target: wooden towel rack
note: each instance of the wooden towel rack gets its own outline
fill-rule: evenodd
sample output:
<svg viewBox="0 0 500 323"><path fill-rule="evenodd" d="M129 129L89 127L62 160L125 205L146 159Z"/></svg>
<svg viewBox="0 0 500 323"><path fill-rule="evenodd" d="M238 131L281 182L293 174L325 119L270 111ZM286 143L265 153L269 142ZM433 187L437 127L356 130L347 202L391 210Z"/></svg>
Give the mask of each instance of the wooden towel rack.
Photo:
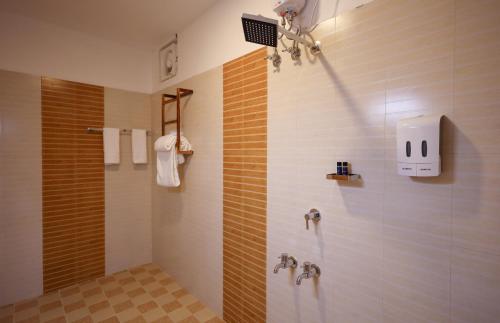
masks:
<svg viewBox="0 0 500 323"><path fill-rule="evenodd" d="M193 94L194 92L193 90L181 88L177 88L176 95L167 94L163 94L162 99L162 136L166 135L165 134L165 126L169 124L176 123L176 131L177 135L176 140L176 148L178 153L186 155L193 155L193 150L185 151L180 150L181 144L180 128L181 122L180 99L183 97ZM176 106L177 110L176 115L176 119L174 120L165 121L165 106L176 101Z"/></svg>

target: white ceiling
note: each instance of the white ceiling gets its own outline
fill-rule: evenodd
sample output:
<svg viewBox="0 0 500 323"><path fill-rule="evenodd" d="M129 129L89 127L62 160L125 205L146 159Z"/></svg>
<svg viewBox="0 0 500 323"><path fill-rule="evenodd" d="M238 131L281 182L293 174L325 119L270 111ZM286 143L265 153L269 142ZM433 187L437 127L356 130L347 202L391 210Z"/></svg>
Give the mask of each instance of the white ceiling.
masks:
<svg viewBox="0 0 500 323"><path fill-rule="evenodd" d="M12 13L54 24L66 28L89 34L93 36L121 43L126 45L148 50L157 46L168 37L182 30L218 0L0 0L0 11Z"/></svg>

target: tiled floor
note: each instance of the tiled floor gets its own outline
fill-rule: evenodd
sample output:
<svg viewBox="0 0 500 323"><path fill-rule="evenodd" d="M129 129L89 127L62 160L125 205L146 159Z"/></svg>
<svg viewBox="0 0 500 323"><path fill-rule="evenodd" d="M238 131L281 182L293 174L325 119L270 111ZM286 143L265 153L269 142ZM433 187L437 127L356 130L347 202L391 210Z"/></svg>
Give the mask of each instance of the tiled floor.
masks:
<svg viewBox="0 0 500 323"><path fill-rule="evenodd" d="M81 323L96 322L126 322L135 323L146 322L169 323L173 322L192 323L222 323L215 313L182 288L167 274L161 270L159 266L152 264L149 264L117 273L110 276L72 286L53 293L36 298L0 308L0 323L9 322L49 322L53 323L66 322L77 322Z"/></svg>

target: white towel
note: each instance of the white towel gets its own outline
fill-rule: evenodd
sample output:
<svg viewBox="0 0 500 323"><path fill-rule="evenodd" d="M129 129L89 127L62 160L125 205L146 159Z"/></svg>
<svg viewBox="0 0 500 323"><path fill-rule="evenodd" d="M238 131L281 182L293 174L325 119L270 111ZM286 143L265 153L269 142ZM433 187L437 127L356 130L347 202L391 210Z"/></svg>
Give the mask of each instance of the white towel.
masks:
<svg viewBox="0 0 500 323"><path fill-rule="evenodd" d="M120 133L119 129L115 128L103 128L103 135L104 157L104 164L107 165L120 164Z"/></svg>
<svg viewBox="0 0 500 323"><path fill-rule="evenodd" d="M147 149L146 138L147 134L145 129L132 129L132 155L134 164L147 164Z"/></svg>
<svg viewBox="0 0 500 323"><path fill-rule="evenodd" d="M170 187L176 187L180 185L180 181L178 173L178 164L182 164L184 162L184 158L181 154L177 154L175 146L177 136L175 132L172 132L155 140L154 148L157 153L157 184L161 186ZM188 140L181 134L181 145L180 150L191 150L192 148Z"/></svg>

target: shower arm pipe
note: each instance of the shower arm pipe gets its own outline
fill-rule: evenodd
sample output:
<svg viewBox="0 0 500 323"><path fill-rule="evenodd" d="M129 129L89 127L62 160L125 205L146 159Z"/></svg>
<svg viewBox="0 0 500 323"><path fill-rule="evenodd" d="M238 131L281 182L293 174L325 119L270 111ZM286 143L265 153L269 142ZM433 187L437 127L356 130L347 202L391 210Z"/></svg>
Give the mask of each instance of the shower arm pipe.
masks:
<svg viewBox="0 0 500 323"><path fill-rule="evenodd" d="M285 29L290 32L292 32L293 24L293 18L291 19L289 19L284 16L282 18L281 27ZM279 35L278 39L281 40L284 35L284 33L281 33L281 35ZM287 27L286 28L287 23L287 21L289 26ZM297 32L299 32L298 30Z"/></svg>
<svg viewBox="0 0 500 323"><path fill-rule="evenodd" d="M302 44L307 47L312 48L318 48L318 44L310 41L286 29L280 26L276 26L278 27L278 32L282 33L283 34L288 38L292 40L296 41Z"/></svg>

